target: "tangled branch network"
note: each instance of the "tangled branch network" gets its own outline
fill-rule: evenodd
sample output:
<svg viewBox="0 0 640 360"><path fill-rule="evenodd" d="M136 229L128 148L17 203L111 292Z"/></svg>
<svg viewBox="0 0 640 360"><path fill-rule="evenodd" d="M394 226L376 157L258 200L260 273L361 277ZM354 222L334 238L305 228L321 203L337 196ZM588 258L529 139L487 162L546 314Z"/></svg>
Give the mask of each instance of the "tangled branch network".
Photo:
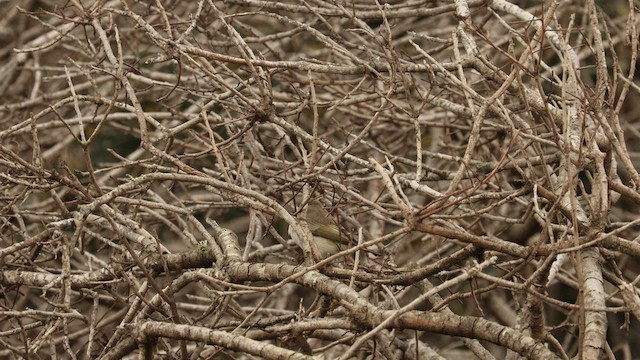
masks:
<svg viewBox="0 0 640 360"><path fill-rule="evenodd" d="M0 358L310 359L316 357L350 359L630 359L640 352L639 237L639 89L635 75L638 50L638 1L480 0L432 1L87 0L51 1L0 1Z"/></svg>

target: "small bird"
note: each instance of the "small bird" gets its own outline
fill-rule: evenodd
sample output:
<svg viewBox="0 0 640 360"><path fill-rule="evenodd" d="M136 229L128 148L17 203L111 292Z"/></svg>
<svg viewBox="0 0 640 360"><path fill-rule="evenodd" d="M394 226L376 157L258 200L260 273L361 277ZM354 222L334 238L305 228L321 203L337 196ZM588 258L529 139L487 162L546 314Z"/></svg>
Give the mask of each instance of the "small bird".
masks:
<svg viewBox="0 0 640 360"><path fill-rule="evenodd" d="M348 248L348 238L343 234L332 216L323 206L318 200L311 200L307 206L307 221L309 228L314 236L315 243L323 258L333 255ZM296 243L300 244L300 240L290 226L289 231L290 236Z"/></svg>

